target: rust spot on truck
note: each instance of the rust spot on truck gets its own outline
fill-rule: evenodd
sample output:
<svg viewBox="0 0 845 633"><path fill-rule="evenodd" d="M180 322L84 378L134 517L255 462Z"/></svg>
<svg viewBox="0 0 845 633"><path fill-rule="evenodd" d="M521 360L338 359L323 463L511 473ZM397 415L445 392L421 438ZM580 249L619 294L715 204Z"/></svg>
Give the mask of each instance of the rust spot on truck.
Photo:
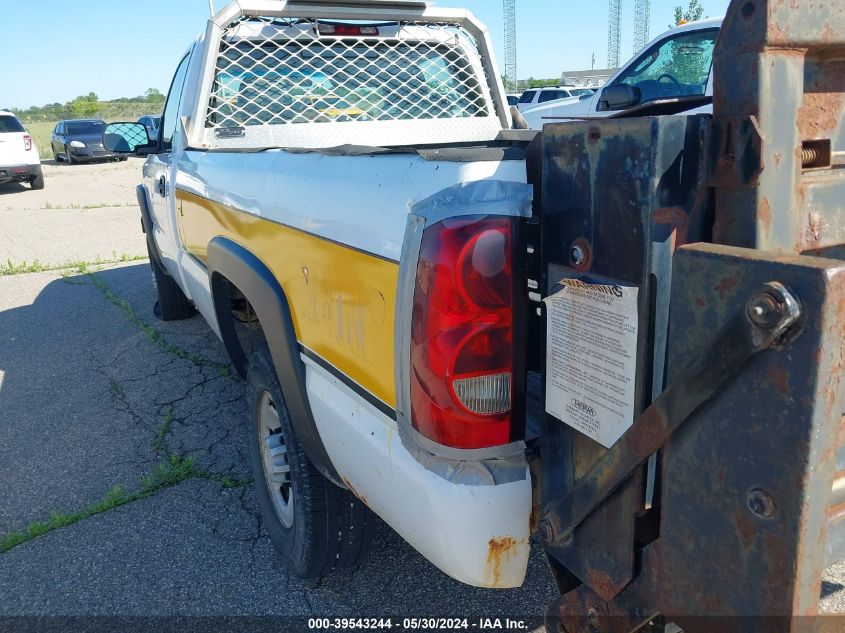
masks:
<svg viewBox="0 0 845 633"><path fill-rule="evenodd" d="M660 224L669 225L673 232L671 239L672 248L673 252L678 247L688 243L689 221L689 217L683 208L679 207L662 207L653 210L652 217L654 224Z"/></svg>
<svg viewBox="0 0 845 633"><path fill-rule="evenodd" d="M511 536L505 536L497 538L491 538L488 543L487 569L492 579L491 587L501 587L501 579L502 565L507 563L516 555L517 551L518 541Z"/></svg>
<svg viewBox="0 0 845 633"><path fill-rule="evenodd" d="M770 203L766 197L762 197L758 205L757 217L763 231L767 236L771 233L772 217L772 213Z"/></svg>
<svg viewBox="0 0 845 633"><path fill-rule="evenodd" d="M352 494L356 497L363 503L369 507L366 497L365 497L356 490L347 478L340 476L343 483Z"/></svg>
<svg viewBox="0 0 845 633"><path fill-rule="evenodd" d="M743 545L746 547L750 546L754 539L757 532L756 526L751 518L743 512L740 512L736 518L736 522L737 532Z"/></svg>
<svg viewBox="0 0 845 633"><path fill-rule="evenodd" d="M805 93L803 105L799 110L797 123L800 131L804 138L809 139L823 138L827 134L836 129L841 119L843 108L843 95L835 92L820 92L818 93ZM842 86L833 86L833 88L842 88Z"/></svg>
<svg viewBox="0 0 845 633"><path fill-rule="evenodd" d="M772 365L769 370L769 378L777 390L783 395L788 395L788 387L789 373L786 368L776 365Z"/></svg>
<svg viewBox="0 0 845 633"><path fill-rule="evenodd" d="M719 293L720 298L725 299L727 295L731 293L737 286L739 282L739 274L737 273L731 276L722 278L719 283L715 286L715 290Z"/></svg>
<svg viewBox="0 0 845 633"><path fill-rule="evenodd" d="M589 569L587 572L587 585L597 594L604 599L608 601L612 600L618 593L616 586L612 578L608 574L596 569Z"/></svg>

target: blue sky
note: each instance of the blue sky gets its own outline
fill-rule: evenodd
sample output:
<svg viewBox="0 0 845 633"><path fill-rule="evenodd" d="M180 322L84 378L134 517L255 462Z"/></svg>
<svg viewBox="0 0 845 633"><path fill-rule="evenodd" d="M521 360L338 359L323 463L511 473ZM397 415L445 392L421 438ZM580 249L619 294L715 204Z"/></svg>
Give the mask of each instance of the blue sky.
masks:
<svg viewBox="0 0 845 633"><path fill-rule="evenodd" d="M25 107L69 100L92 91L102 99L136 96L153 86L165 93L177 61L192 39L203 29L208 15L208 0L85 0L30 0L26 2L4 2L3 17L6 25L21 25L21 36L0 38L0 58L7 62L0 99L0 107ZM564 70L589 69L593 52L598 68L606 64L608 0L517 0L517 36L519 77L557 78ZM437 0L439 6L466 6L490 28L499 65L503 68L502 0ZM652 38L669 27L675 6L689 0L652 0L650 34ZM632 55L633 11L634 0L623 0L623 29L621 57L625 61ZM706 16L723 16L729 0L702 0ZM214 0L216 10L224 6L225 0Z"/></svg>

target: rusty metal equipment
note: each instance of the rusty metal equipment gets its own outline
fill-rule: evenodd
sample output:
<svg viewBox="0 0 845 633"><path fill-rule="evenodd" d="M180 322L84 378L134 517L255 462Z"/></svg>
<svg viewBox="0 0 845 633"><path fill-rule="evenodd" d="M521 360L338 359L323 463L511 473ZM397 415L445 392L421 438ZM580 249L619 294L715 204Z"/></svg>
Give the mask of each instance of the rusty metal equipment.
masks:
<svg viewBox="0 0 845 633"><path fill-rule="evenodd" d="M835 0L733 0L714 51L714 114L577 121L546 126L542 141L541 290L549 296L563 277L638 287L635 420L609 450L547 413L541 430L541 534L561 596L547 611L547 627L555 633L836 631L817 618L822 569L845 556L845 186L845 2Z"/></svg>

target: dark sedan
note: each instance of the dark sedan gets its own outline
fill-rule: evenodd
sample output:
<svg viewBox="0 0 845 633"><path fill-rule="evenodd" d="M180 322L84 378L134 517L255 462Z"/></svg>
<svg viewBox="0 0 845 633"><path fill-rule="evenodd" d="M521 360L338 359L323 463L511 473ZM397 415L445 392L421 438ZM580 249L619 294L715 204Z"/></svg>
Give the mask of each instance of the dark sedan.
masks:
<svg viewBox="0 0 845 633"><path fill-rule="evenodd" d="M51 139L52 150L56 161L66 161L70 163L95 160L113 159L126 160L126 156L120 156L104 148L102 138L106 123L101 120L76 119L59 121L53 131Z"/></svg>

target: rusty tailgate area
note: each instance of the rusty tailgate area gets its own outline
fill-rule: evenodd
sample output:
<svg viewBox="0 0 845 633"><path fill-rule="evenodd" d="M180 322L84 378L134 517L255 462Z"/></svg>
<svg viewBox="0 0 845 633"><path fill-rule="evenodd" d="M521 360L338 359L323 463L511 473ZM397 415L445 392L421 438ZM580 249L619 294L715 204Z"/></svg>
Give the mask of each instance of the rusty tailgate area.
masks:
<svg viewBox="0 0 845 633"><path fill-rule="evenodd" d="M845 558L845 384L842 379L845 358L845 1L827 0L733 0L714 51L714 114L574 121L545 126L542 141L542 212L540 222L539 290L544 298L575 282L636 291L633 424L608 448L549 413L544 413L540 438L540 530L561 596L546 612L549 632L588 633L831 630L816 616L824 566ZM535 297L534 307L545 318L549 308ZM582 410L596 413L587 403L575 402Z"/></svg>

